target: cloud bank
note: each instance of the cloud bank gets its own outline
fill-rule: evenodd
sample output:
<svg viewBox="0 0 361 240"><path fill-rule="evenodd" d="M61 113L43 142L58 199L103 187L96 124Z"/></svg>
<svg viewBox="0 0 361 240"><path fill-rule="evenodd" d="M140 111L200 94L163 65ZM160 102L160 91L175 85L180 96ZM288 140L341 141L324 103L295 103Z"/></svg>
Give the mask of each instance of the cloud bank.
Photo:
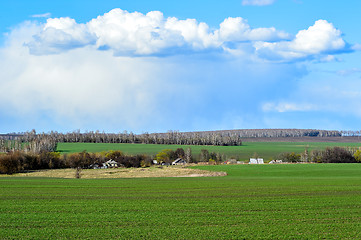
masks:
<svg viewBox="0 0 361 240"><path fill-rule="evenodd" d="M192 19L180 20L174 17L165 18L161 12L155 11L144 14L137 12L132 13L119 9L115 9L86 23L78 23L72 18L49 18L38 33L34 35L33 39L26 43L32 54L39 55L55 54L74 49L90 46L100 50L109 50L118 56L164 56L185 54L206 53L212 52L217 53L237 54L244 52L254 55L261 59L271 61L295 61L307 59L324 59L333 54L352 50L342 38L341 32L330 23L325 20L316 21L314 25L304 30L300 30L295 37L283 31L273 28L252 28L244 18L226 18L217 29L212 29L205 23Z"/></svg>
<svg viewBox="0 0 361 240"><path fill-rule="evenodd" d="M74 19L68 18L58 18L48 19L39 33L35 35L33 40L28 43L31 53L40 55L61 52L65 50L74 49L91 45L99 49L111 49L116 55L125 56L131 56L138 55L143 56L165 54L182 54L185 52L196 52L226 48L226 42L265 41L275 41L289 38L288 34L273 28L260 28L252 29L247 22L247 21L241 18L229 18L222 22L219 29L211 31L209 26L205 23L192 19L180 20L174 17L165 18L161 12L156 11L150 12L145 15L137 12L130 13L120 9L115 9L107 13L92 20L85 24L78 24Z"/></svg>
<svg viewBox="0 0 361 240"><path fill-rule="evenodd" d="M0 124L2 132L23 131L35 128L40 131L54 130L69 131L74 129L116 131L128 130L137 131L198 130L271 127L296 127L290 122L286 123L282 114L341 110L359 116L350 108L345 108L342 103L351 105L359 101L359 92L355 91L360 84L356 81L351 82L355 88L338 85L339 81L301 84L300 80L310 73L307 67L314 60L330 59L340 53L348 52L350 47L342 37L342 33L326 20L320 20L308 28L300 31L294 36L274 28L252 28L246 20L240 17L225 19L216 29L193 19L180 20L173 17L165 18L161 12L139 13L115 9L86 23L78 23L72 18L49 18L42 24L30 21L21 24L7 35L7 42L0 50L0 89L5 89L0 96ZM335 99L337 92L342 90L345 94ZM270 120L276 113L277 117L278 122ZM324 88L330 90L326 95ZM7 131L3 126L9 126Z"/></svg>

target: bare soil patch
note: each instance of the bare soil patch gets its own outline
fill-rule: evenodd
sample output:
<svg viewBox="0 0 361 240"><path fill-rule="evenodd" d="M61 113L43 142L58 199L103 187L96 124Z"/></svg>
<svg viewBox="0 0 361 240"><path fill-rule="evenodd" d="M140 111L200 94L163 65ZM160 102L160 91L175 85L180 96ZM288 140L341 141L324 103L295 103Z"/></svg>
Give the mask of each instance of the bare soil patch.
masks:
<svg viewBox="0 0 361 240"><path fill-rule="evenodd" d="M225 176L228 174L225 172L215 172L184 167L176 166L171 166L167 167L161 167L139 168L125 168L103 169L83 169L81 172L81 178L88 179L115 178L138 178L161 177L206 177L221 176ZM65 178L75 178L76 169L56 169L54 170L43 170L33 171L25 173L19 173L11 175L0 175L0 176L5 177L13 176L14 177L42 177Z"/></svg>

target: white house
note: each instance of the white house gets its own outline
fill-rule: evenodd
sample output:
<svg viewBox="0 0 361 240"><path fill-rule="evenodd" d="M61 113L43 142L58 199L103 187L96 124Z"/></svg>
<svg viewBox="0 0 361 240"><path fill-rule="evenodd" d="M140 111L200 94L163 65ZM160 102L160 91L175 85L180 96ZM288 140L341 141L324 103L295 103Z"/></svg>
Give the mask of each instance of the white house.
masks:
<svg viewBox="0 0 361 240"><path fill-rule="evenodd" d="M108 162L103 163L104 168L114 168L118 167L118 163L115 161L111 159L107 161Z"/></svg>
<svg viewBox="0 0 361 240"><path fill-rule="evenodd" d="M273 160L268 163L270 164L281 164L282 162L282 160Z"/></svg>
<svg viewBox="0 0 361 240"><path fill-rule="evenodd" d="M264 164L264 162L263 158L250 158L249 164Z"/></svg>
<svg viewBox="0 0 361 240"><path fill-rule="evenodd" d="M186 161L181 158L180 158L176 159L176 160L172 162L172 165L185 165L186 163Z"/></svg>

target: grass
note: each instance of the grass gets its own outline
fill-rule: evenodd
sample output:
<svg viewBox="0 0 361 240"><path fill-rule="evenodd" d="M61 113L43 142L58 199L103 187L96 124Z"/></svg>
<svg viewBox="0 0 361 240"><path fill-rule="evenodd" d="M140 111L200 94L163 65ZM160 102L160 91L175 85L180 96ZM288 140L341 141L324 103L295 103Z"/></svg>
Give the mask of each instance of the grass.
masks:
<svg viewBox="0 0 361 240"><path fill-rule="evenodd" d="M177 148L181 148L185 149L191 147L193 155L198 156L202 149L206 149L210 152L219 152L226 155L228 157L233 157L244 161L249 159L255 152L266 160L277 157L281 152L289 152L302 153L307 146L310 151L316 149L324 149L328 147L340 146L345 147L347 146L352 147L361 147L361 143L336 143L314 142L244 142L242 146L199 146L177 145L166 145L144 144L122 144L100 143L59 143L57 149L62 153L68 153L81 152L86 149L89 152L99 152L111 150L120 150L125 153L134 155L137 154L143 154L154 155L164 149L171 149L176 150Z"/></svg>
<svg viewBox="0 0 361 240"><path fill-rule="evenodd" d="M226 171L230 175L223 177L195 178L148 178L126 179L95 179L17 178L0 178L0 239L360 239L361 215L361 164L289 164L285 165L240 165L204 166L196 168L218 171Z"/></svg>

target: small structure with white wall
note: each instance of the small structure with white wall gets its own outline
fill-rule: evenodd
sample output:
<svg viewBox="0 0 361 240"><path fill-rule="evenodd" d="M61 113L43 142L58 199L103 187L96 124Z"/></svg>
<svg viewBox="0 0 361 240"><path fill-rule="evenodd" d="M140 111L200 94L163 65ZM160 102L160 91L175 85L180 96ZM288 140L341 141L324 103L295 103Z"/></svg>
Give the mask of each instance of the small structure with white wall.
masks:
<svg viewBox="0 0 361 240"><path fill-rule="evenodd" d="M180 158L176 159L176 160L172 162L172 165L185 165L186 163L186 161L181 158Z"/></svg>
<svg viewBox="0 0 361 240"><path fill-rule="evenodd" d="M264 162L263 158L250 158L249 164L264 164Z"/></svg>
<svg viewBox="0 0 361 240"><path fill-rule="evenodd" d="M282 162L282 160L273 160L268 163L270 164L281 164Z"/></svg>
<svg viewBox="0 0 361 240"><path fill-rule="evenodd" d="M103 164L104 168L116 168L118 167L118 163L115 161L111 159L110 160L104 163Z"/></svg>

